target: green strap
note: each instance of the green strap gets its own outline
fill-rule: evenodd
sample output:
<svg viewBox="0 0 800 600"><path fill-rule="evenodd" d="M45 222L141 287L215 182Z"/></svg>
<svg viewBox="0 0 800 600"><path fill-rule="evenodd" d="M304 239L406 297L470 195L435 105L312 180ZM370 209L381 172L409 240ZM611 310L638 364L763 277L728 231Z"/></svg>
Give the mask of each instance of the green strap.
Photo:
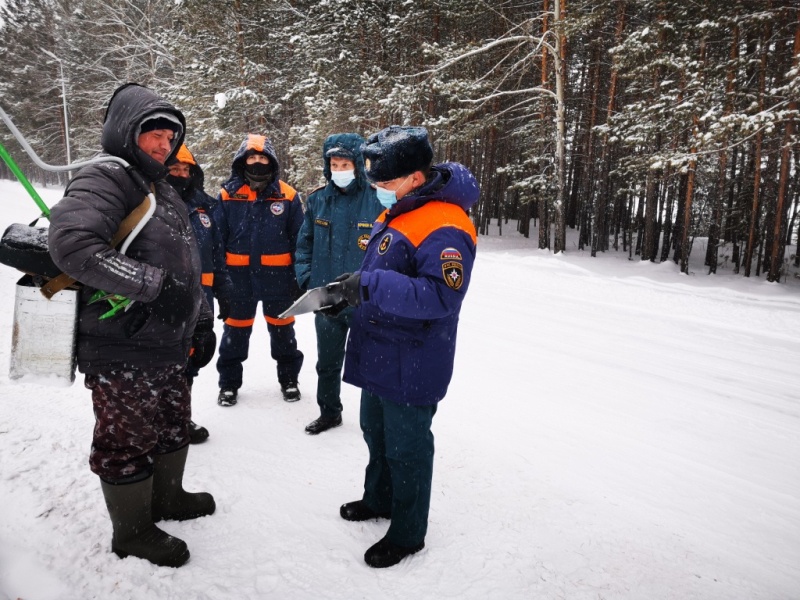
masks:
<svg viewBox="0 0 800 600"><path fill-rule="evenodd" d="M2 158L12 172L26 189L42 212L42 215L49 219L50 217L50 211L42 199L33 187L22 171L15 162L4 146L0 142L0 158Z"/></svg>

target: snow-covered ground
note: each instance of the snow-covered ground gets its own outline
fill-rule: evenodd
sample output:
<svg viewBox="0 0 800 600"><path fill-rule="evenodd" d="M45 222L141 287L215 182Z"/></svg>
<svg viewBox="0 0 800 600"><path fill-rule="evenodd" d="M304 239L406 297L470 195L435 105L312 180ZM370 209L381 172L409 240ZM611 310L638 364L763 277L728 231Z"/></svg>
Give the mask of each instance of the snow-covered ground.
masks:
<svg viewBox="0 0 800 600"><path fill-rule="evenodd" d="M195 382L194 419L211 430L209 442L190 449L186 489L212 491L219 507L215 516L162 526L188 543L193 557L183 569L165 569L135 558L120 560L110 553L111 528L98 483L87 464L93 419L89 395L79 380L70 388L9 381L8 369L16 272L0 265L0 599L46 600L97 599L487 599L799 599L800 588L800 279L776 285L723 272L709 278L698 263L693 276L679 275L676 265L642 263L615 252L593 259L574 250L556 257L512 232L502 237L481 237L471 289L463 307L454 380L433 422L437 448L429 530L424 551L387 570L372 570L363 563L364 550L384 535L388 522L348 523L337 516L340 503L360 498L367 452L358 425L358 389L344 386L344 426L313 438L302 430L318 413L315 401L315 340L312 316L299 317L296 331L306 359L301 378L302 401L290 405L281 400L263 321L258 320L238 406L223 409L216 405L216 373L210 365ZM36 208L18 184L0 180L1 227L35 218ZM53 189L41 192L51 206L60 196Z"/></svg>

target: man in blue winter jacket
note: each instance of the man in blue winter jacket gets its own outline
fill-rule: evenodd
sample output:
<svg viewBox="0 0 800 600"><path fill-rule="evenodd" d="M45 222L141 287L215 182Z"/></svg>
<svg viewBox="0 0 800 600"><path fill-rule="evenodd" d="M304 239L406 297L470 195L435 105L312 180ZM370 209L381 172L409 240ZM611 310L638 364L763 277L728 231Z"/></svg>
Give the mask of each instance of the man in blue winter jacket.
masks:
<svg viewBox="0 0 800 600"><path fill-rule="evenodd" d="M366 177L361 149L363 138L355 133L342 133L329 136L323 144L323 172L327 184L311 193L307 198L303 224L298 237L295 266L298 283L303 290L326 285L345 272L353 272L359 268L363 259L374 221L383 209ZM317 401L321 415L304 428L308 434L315 435L342 424L341 373L345 352L345 344L353 309L349 308L336 315L316 314L315 319L317 342Z"/></svg>
<svg viewBox="0 0 800 600"><path fill-rule="evenodd" d="M367 176L374 182L379 201L388 209L377 218L360 271L340 277L333 285L345 299L327 312L336 312L346 305L355 306L346 353L344 381L362 388L360 424L369 452L363 498L340 506L341 517L352 522L384 517L392 520L386 536L367 550L364 559L369 566L379 568L391 566L424 547L431 493L434 447L431 423L438 404L445 396L453 371L457 327L461 305L468 288L476 250L476 232L467 212L480 196L476 180L464 166L453 162L431 166L433 152L425 128L392 126L372 135L363 147Z"/></svg>
<svg viewBox="0 0 800 600"><path fill-rule="evenodd" d="M219 197L219 209L215 212L225 243L227 269L233 283L230 314L226 319L217 364L220 391L217 402L222 406L231 406L237 403L238 389L242 386L243 363L248 357L249 343L258 303L261 302L270 337L272 358L277 362L277 374L284 400L291 402L299 400L298 376L303 362L303 353L298 349L294 329L294 317L278 318L300 294L293 266L297 237L303 218L300 194L279 178L280 168L274 148L266 136L248 134L235 155L230 178L223 184Z"/></svg>
<svg viewBox="0 0 800 600"><path fill-rule="evenodd" d="M166 179L181 196L186 205L200 253L202 270L201 283L209 307L213 310L215 296L219 307L219 318L224 320L229 317L232 286L225 264L225 254L222 237L213 215L218 201L204 192L204 173L193 155L183 143L177 153L168 163L169 171ZM187 365L186 376L190 389L200 369L210 362L216 349L216 338L212 329L204 341L204 348L193 348ZM192 444L203 443L209 436L208 430L192 421L189 422L190 440Z"/></svg>

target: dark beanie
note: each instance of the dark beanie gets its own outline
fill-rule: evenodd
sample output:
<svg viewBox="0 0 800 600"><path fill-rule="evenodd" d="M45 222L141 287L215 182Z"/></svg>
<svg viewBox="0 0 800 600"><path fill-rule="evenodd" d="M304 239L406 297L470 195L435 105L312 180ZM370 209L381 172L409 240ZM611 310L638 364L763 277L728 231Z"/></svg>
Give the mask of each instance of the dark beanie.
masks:
<svg viewBox="0 0 800 600"><path fill-rule="evenodd" d="M168 117L162 113L159 115L145 120L141 123L140 134L156 130L168 129L177 134L181 133L182 128L179 122Z"/></svg>
<svg viewBox="0 0 800 600"><path fill-rule="evenodd" d="M366 142L361 148L365 159L365 165L367 177L374 182L388 181L407 176L416 171L427 172L432 163L433 155L433 150L428 138L427 130L422 127L398 126L394 125L387 128L369 137Z"/></svg>
<svg viewBox="0 0 800 600"><path fill-rule="evenodd" d="M335 157L347 159L355 162L356 158L355 153L351 149L340 146L335 146L327 151L325 154L325 157L330 158Z"/></svg>

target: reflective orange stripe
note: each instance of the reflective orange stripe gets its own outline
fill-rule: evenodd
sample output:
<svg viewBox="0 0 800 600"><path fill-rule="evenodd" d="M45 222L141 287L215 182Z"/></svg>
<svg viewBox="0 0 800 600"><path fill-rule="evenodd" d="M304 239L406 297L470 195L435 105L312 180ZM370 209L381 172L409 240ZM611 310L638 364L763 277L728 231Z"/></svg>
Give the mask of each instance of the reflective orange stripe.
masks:
<svg viewBox="0 0 800 600"><path fill-rule="evenodd" d="M195 354L195 349L193 346L190 350L189 356L191 357L192 356Z"/></svg>
<svg viewBox="0 0 800 600"><path fill-rule="evenodd" d="M284 253L286 254L266 255L261 255L261 266L290 266L292 263L292 257L291 253Z"/></svg>
<svg viewBox="0 0 800 600"><path fill-rule="evenodd" d="M232 195L227 192L224 187L220 191L220 196L223 201L254 201L257 196L256 192L252 190L246 184L240 188Z"/></svg>
<svg viewBox="0 0 800 600"><path fill-rule="evenodd" d="M289 201L293 201L297 194L296 190L292 187L281 180L279 180L279 185L281 194L285 199Z"/></svg>
<svg viewBox="0 0 800 600"><path fill-rule="evenodd" d="M262 266L291 266L293 262L291 253L283 253L285 254L267 255L261 255L260 262ZM226 252L226 264L230 266L250 266L250 256L248 255L229 253Z"/></svg>
<svg viewBox="0 0 800 600"><path fill-rule="evenodd" d="M465 211L456 205L437 201L428 203L417 209L400 215L390 222L390 226L404 235L416 248L432 233L438 229L452 227L461 230L471 237L474 245L477 241L477 236L474 225ZM377 219L383 221L383 215Z"/></svg>
<svg viewBox="0 0 800 600"><path fill-rule="evenodd" d="M224 321L225 325L226 324L233 327L237 327L244 328L253 326L255 318L245 319L237 319L229 318Z"/></svg>
<svg viewBox="0 0 800 600"><path fill-rule="evenodd" d="M255 201L259 195L246 184L231 194L224 188L220 188L221 201ZM292 187L281 180L279 180L280 195L277 197L270 196L264 200L279 201L283 200L291 202L297 197L297 191Z"/></svg>
<svg viewBox="0 0 800 600"><path fill-rule="evenodd" d="M201 285L206 286L213 286L214 278L214 273L202 273L201 276Z"/></svg>
<svg viewBox="0 0 800 600"><path fill-rule="evenodd" d="M250 259L249 255L235 254L226 252L226 264L230 266L249 266L250 262Z"/></svg>
<svg viewBox="0 0 800 600"><path fill-rule="evenodd" d="M283 326L291 324L295 322L295 317L289 317L285 319L281 319L273 318L265 315L266 323L277 326Z"/></svg>

